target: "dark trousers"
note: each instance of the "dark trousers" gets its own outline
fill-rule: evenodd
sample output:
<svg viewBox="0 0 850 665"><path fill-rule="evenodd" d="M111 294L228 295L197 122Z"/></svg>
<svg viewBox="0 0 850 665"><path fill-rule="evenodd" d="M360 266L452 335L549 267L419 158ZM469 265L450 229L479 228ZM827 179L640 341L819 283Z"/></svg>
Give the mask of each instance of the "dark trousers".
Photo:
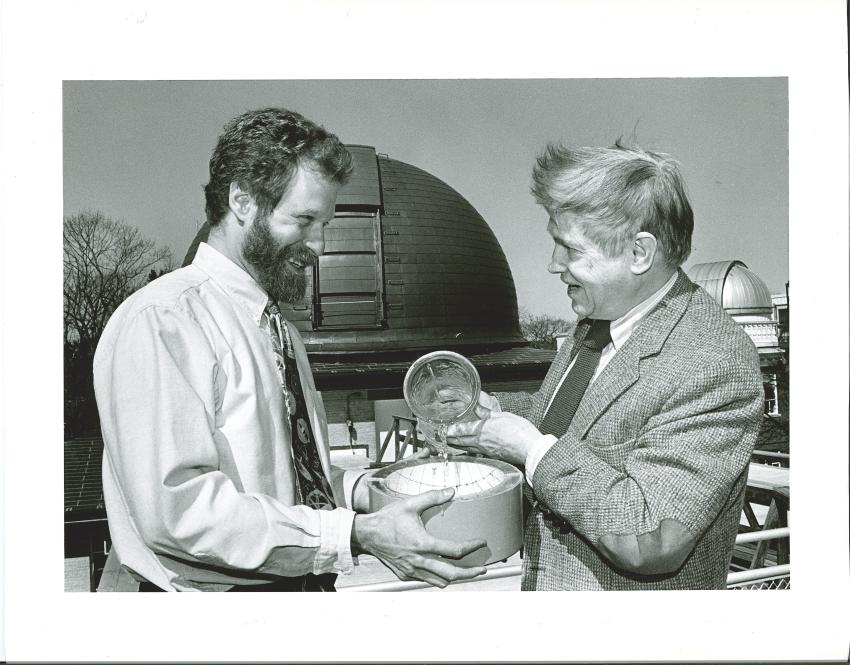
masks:
<svg viewBox="0 0 850 665"><path fill-rule="evenodd" d="M334 584L336 578L335 574L328 573L319 575L309 574L296 577L284 577L269 583L252 585L236 585L227 591L232 592L331 592L336 591ZM142 581L139 586L139 592L165 592L161 588L147 581Z"/></svg>

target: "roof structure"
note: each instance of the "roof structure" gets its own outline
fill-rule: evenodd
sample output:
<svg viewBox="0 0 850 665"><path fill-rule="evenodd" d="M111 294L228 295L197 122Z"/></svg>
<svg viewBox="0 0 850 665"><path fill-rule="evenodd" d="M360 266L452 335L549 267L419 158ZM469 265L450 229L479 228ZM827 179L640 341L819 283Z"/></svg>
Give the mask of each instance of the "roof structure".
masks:
<svg viewBox="0 0 850 665"><path fill-rule="evenodd" d="M401 396L401 388L405 374L415 358L388 360L379 356L356 359L349 357L334 359L318 359L310 362L318 390L374 389L396 389ZM508 382L518 380L542 380L555 356L556 351L521 347L517 347L488 353L470 355L469 359L475 366L484 384L492 382Z"/></svg>

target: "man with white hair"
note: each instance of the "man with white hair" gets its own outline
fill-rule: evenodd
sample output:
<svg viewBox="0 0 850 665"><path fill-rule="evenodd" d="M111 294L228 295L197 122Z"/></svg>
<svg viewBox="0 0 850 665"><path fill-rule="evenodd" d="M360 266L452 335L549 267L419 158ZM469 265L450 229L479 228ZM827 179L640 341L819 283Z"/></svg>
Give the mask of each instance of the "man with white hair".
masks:
<svg viewBox="0 0 850 665"><path fill-rule="evenodd" d="M533 195L548 213L548 231L555 244L548 271L561 277L579 320L573 336L559 351L539 391L533 394L482 394L479 420L451 426L449 444L524 466L532 507L526 523L522 584L524 590L593 589L724 589L744 496L748 466L762 416L762 386L757 352L745 333L702 288L692 284L680 267L690 253L693 218L677 163L668 156L618 144L610 148L571 148L553 144L539 157L533 173Z"/></svg>

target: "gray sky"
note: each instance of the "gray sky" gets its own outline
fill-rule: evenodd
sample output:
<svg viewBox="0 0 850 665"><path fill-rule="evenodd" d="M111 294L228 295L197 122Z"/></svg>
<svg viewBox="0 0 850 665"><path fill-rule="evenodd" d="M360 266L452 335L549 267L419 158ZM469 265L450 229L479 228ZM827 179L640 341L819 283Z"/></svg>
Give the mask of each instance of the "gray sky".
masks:
<svg viewBox="0 0 850 665"><path fill-rule="evenodd" d="M271 105L287 106L326 126L347 143L371 145L391 157L420 167L445 181L470 201L492 228L501 243L514 276L519 305L533 312L574 318L562 283L545 271L552 245L545 229L546 216L529 195L530 173L535 157L548 141L561 140L573 145L609 145L618 137L635 135L641 146L670 153L680 160L695 213L693 252L685 267L710 260L741 259L765 281L773 294L783 292L788 275L788 98L785 78L671 79L355 80L112 82L64 82L63 91L65 215L93 208L138 227L145 235L171 248L179 263L203 218L203 193L210 153L225 121L245 110Z"/></svg>

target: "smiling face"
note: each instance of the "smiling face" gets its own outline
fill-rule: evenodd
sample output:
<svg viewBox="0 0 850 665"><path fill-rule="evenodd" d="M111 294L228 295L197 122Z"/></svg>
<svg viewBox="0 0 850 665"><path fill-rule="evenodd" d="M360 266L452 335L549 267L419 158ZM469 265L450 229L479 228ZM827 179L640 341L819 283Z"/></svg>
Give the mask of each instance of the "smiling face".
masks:
<svg viewBox="0 0 850 665"><path fill-rule="evenodd" d="M639 290L632 268L633 255L628 245L619 255L607 256L599 246L582 232L582 220L576 215L562 211L550 219L547 229L554 241L555 247L548 269L550 273L559 274L561 279L567 286L568 294L572 301L572 307L580 319L588 317L596 319L614 320L620 317L641 301Z"/></svg>
<svg viewBox="0 0 850 665"><path fill-rule="evenodd" d="M292 182L275 208L265 216L258 215L246 232L242 244L241 251L246 267L260 285L274 301L293 303L303 298L306 288L305 269L324 251L324 228L333 217L335 204L340 185L329 180L309 168L299 167L293 177Z"/></svg>

